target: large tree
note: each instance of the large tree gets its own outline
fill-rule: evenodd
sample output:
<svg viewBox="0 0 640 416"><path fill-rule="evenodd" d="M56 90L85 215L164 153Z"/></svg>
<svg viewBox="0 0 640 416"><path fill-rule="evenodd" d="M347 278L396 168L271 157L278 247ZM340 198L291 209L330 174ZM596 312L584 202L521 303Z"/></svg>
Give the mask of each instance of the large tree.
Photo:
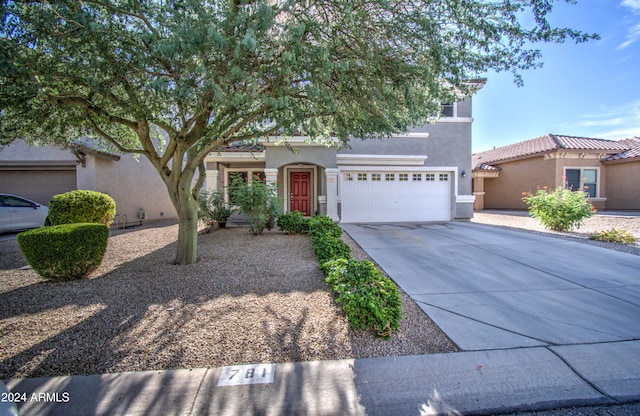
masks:
<svg viewBox="0 0 640 416"><path fill-rule="evenodd" d="M547 20L554 0L53 0L3 0L0 42L0 144L20 138L33 143L66 144L81 137L94 137L121 152L138 154L148 158L164 182L180 219L176 263L187 264L197 261L197 198L204 179L204 158L210 151L234 141L262 137L277 131L286 134L301 132L313 138L333 134L346 142L350 136L364 138L389 135L437 117L441 102L450 102L456 94L467 92L466 82L491 70L512 71L519 82L519 71L540 65L540 54L534 47L539 42L585 41L595 36L569 29L551 27Z"/></svg>

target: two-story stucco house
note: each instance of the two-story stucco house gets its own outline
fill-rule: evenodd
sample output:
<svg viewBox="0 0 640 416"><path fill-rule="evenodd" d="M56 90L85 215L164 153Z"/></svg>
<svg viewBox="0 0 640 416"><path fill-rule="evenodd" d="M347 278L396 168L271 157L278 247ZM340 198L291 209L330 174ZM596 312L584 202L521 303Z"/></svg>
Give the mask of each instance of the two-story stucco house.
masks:
<svg viewBox="0 0 640 416"><path fill-rule="evenodd" d="M323 143L310 143L303 137L287 138L288 147L280 137L271 137L250 148L239 146L228 146L210 154L206 159L207 175L206 187L209 191L227 189L235 175L260 177L270 182L277 182L284 201L283 212L298 210L309 216L318 213L327 215L337 221L346 222L448 221L455 219L470 219L473 214L474 197L471 192L471 145L472 99L468 98L459 102L443 106L443 115L437 122L413 129L407 134L384 139L351 139L348 148L341 148Z"/></svg>
<svg viewBox="0 0 640 416"><path fill-rule="evenodd" d="M434 123L415 128L409 134L378 140L351 139L348 149L339 147L331 140L327 143L310 143L303 137L286 138L288 145L283 144L283 137L269 137L250 147L230 145L211 153L206 159L206 190L226 190L234 175L248 177L256 175L268 181L278 183L280 195L283 199L282 212L297 210L309 215L320 213L342 222L446 221L472 218L474 198L471 191L471 145L472 99L468 98L456 103L443 105L443 115ZM46 204L52 195L74 189L88 189L108 193L116 200L119 215L127 215L129 222L136 221L140 208L145 211L147 220L175 217L176 213L170 201L165 187L157 173L144 157L137 161L130 155L119 155L96 151L80 145L66 151L51 146L35 147L18 140L0 151L0 192L14 193ZM480 89L484 83L480 80L475 88Z"/></svg>

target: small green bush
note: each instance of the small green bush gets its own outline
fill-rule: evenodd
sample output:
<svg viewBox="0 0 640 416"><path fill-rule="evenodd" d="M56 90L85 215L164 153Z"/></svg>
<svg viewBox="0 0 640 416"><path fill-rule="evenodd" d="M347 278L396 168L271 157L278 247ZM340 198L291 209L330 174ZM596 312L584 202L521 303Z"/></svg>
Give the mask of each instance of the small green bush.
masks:
<svg viewBox="0 0 640 416"><path fill-rule="evenodd" d="M327 274L326 281L337 294L336 301L341 304L347 315L352 329L375 330L377 336L388 339L394 330L398 329L402 317L400 296L396 286L391 280L383 276L370 261L360 261L353 259L337 259L327 263Z"/></svg>
<svg viewBox="0 0 640 416"><path fill-rule="evenodd" d="M232 194L232 204L238 207L238 210L249 217L250 221L250 230L256 235L261 234L266 227L269 231L272 228L279 213L282 201L277 195L277 186L255 176L248 181L238 175L232 181L230 190Z"/></svg>
<svg viewBox="0 0 640 416"><path fill-rule="evenodd" d="M233 213L233 211L225 201L224 193L218 191L210 192L202 191L199 196L198 203L198 219L207 226L206 232L210 232L215 225L221 223L225 223Z"/></svg>
<svg viewBox="0 0 640 416"><path fill-rule="evenodd" d="M79 279L85 277L99 266L105 254L109 232L109 228L105 224L89 223L81 223L79 224L66 224L35 229L18 234L17 239L20 248L32 269L45 279L61 281Z"/></svg>
<svg viewBox="0 0 640 416"><path fill-rule="evenodd" d="M62 194L54 195L49 204L49 219L53 225L80 223L99 223L110 226L116 214L116 206L115 202L109 195L95 191L85 190L75 190Z"/></svg>
<svg viewBox="0 0 640 416"><path fill-rule="evenodd" d="M309 219L309 233L312 237L317 236L326 236L330 235L339 239L342 235L342 228L331 219L330 217L321 215L315 215Z"/></svg>
<svg viewBox="0 0 640 416"><path fill-rule="evenodd" d="M340 237L336 237L332 235L328 235L324 236L316 236L312 237L313 248L318 258L321 270L326 271L325 264L326 263L332 260L339 259L349 259L351 252L350 248Z"/></svg>
<svg viewBox="0 0 640 416"><path fill-rule="evenodd" d="M298 234L307 233L309 229L309 220L304 218L304 216L301 212L297 211L293 211L280 215L277 220L277 225L280 230L289 233L294 234Z"/></svg>
<svg viewBox="0 0 640 416"><path fill-rule="evenodd" d="M609 242L614 242L624 244L635 244L638 240L629 231L623 230L611 229L611 230L593 233L588 237L592 240L595 240Z"/></svg>
<svg viewBox="0 0 640 416"><path fill-rule="evenodd" d="M580 190L572 191L559 186L555 191L549 191L545 189L540 189L534 194L530 194L524 193L523 201L527 203L529 210L529 214L540 221L545 228L557 231L568 231L575 227L579 228L583 220L590 217L594 214L595 209L587 200L588 194Z"/></svg>

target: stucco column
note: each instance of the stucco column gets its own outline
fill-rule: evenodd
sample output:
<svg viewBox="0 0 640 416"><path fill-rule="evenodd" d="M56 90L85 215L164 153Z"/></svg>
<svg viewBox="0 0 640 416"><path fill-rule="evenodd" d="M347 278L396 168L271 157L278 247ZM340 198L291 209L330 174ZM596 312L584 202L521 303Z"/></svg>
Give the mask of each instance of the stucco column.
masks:
<svg viewBox="0 0 640 416"><path fill-rule="evenodd" d="M206 174L206 188L205 186L206 191L211 192L218 191L218 186L219 170L209 169L207 169Z"/></svg>
<svg viewBox="0 0 640 416"><path fill-rule="evenodd" d="M473 194L476 197L474 205L474 209L477 211L482 211L484 208L484 197L485 193L484 188L484 177L473 177Z"/></svg>
<svg viewBox="0 0 640 416"><path fill-rule="evenodd" d="M278 169L276 168L265 168L264 171L267 184L268 183L276 184L277 180L278 174Z"/></svg>
<svg viewBox="0 0 640 416"><path fill-rule="evenodd" d="M339 169L335 168L325 168L326 186L326 208L327 212L326 215L335 221L339 221L338 211L337 207L338 195L338 179Z"/></svg>

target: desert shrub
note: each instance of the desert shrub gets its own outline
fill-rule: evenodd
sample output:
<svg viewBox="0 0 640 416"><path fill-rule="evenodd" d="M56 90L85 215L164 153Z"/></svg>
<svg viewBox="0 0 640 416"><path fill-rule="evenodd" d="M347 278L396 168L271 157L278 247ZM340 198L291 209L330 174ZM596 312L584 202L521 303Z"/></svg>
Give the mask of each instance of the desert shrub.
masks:
<svg viewBox="0 0 640 416"><path fill-rule="evenodd" d="M45 279L64 281L78 279L85 277L99 266L105 254L109 231L107 225L94 223L81 223L77 224L65 224L35 229L18 234L17 239L20 248L32 269Z"/></svg>
<svg viewBox="0 0 640 416"><path fill-rule="evenodd" d="M238 210L249 217L251 231L256 235L261 234L265 228L270 229L272 228L279 213L282 201L277 195L277 186L255 176L248 180L246 180L240 176L236 176L233 180L231 186L232 195L233 195L231 203L238 207Z"/></svg>
<svg viewBox="0 0 640 416"><path fill-rule="evenodd" d="M49 204L49 219L53 225L80 223L99 223L110 226L116 214L116 206L115 202L109 195L95 191L85 190L75 190L62 194L54 195Z"/></svg>
<svg viewBox="0 0 640 416"><path fill-rule="evenodd" d="M623 230L612 229L610 230L593 233L588 237L592 240L595 240L609 242L614 242L624 244L635 244L638 240L629 231Z"/></svg>
<svg viewBox="0 0 640 416"><path fill-rule="evenodd" d="M326 268L325 263L337 259L350 259L351 249L340 237L335 237L332 235L327 235L325 236L316 236L312 237L313 248L318 258L318 262L322 270L326 272Z"/></svg>
<svg viewBox="0 0 640 416"><path fill-rule="evenodd" d="M337 295L336 302L341 304L347 316L352 329L375 330L377 337L389 338L394 330L399 329L399 323L402 317L401 308L401 299L396 286L391 280L383 276L370 261L360 261L353 259L337 259L327 263L327 274L326 281Z"/></svg>
<svg viewBox="0 0 640 416"><path fill-rule="evenodd" d="M223 193L218 191L210 192L202 191L199 196L198 203L198 219L207 226L206 232L209 232L217 223L225 223L233 213L233 211L226 202Z"/></svg>
<svg viewBox="0 0 640 416"><path fill-rule="evenodd" d="M277 219L277 225L279 229L285 232L294 234L307 233L309 229L308 219L305 219L303 214L298 211L293 211L280 215Z"/></svg>
<svg viewBox="0 0 640 416"><path fill-rule="evenodd" d="M321 215L315 215L309 219L309 233L312 237L317 236L326 236L330 235L335 237L340 238L342 234L342 228L331 219L330 217Z"/></svg>
<svg viewBox="0 0 640 416"><path fill-rule="evenodd" d="M559 186L555 191L549 191L545 189L540 189L534 194L528 193L524 193L523 201L527 203L530 215L539 220L544 227L556 231L568 231L575 227L579 228L583 220L590 217L594 214L595 210L588 200L588 194L580 190L572 191Z"/></svg>

